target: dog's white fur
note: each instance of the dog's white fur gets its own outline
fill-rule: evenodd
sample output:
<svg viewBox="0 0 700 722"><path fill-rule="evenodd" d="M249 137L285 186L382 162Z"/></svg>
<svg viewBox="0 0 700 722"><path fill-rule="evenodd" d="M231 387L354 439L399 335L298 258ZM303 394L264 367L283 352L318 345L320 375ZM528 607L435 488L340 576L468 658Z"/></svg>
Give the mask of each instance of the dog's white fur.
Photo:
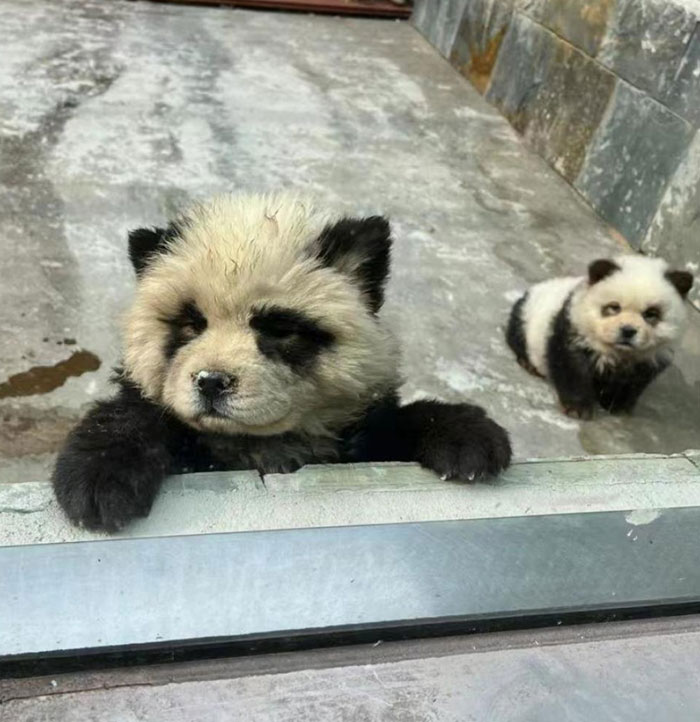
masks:
<svg viewBox="0 0 700 722"><path fill-rule="evenodd" d="M529 361L541 375L548 376L547 347L552 331L553 320L571 294L569 319L582 340L582 344L596 353L599 367L616 364L627 358L638 360L660 360L668 355L671 344L680 336L686 316L683 300L675 288L665 277L669 265L661 259L626 254L613 260L621 269L590 286L587 277L565 277L552 279L535 285L529 290L522 312ZM616 344L619 330L622 325L630 325L637 329L634 346L627 348ZM661 310L661 320L653 326L644 320L642 313L653 305ZM601 309L611 303L619 304L620 312L611 316L604 316Z"/></svg>
<svg viewBox="0 0 700 722"><path fill-rule="evenodd" d="M366 259L345 257L338 267L325 267L315 256L314 245L325 226L337 219L317 209L312 202L289 194L222 197L195 207L178 219L182 237L171 240L168 251L153 258L140 278L133 303L125 322L125 372L139 385L147 397L167 407L185 422L201 430L232 434L270 435L291 431L330 437L371 402L397 387L397 347L393 338L368 308L359 286L352 278L353 267ZM283 364L272 361L259 352L249 321L253 309L274 305L299 311L321 323L336 339L334 346L320 354L310 374L298 375ZM229 372L239 379L238 390L227 411L230 418L196 418L192 375L205 368ZM207 331L180 350L170 362L164 354L169 331L166 320L187 301L194 301L208 320Z"/></svg>

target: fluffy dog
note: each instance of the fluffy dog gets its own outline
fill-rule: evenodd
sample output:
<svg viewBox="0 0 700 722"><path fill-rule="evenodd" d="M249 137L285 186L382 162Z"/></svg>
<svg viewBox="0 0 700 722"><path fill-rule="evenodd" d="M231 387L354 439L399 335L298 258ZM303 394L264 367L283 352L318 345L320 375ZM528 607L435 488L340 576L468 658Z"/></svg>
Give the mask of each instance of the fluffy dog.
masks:
<svg viewBox="0 0 700 722"><path fill-rule="evenodd" d="M395 342L378 317L389 267L391 241L389 224L383 217L337 218L316 208L313 204L290 195L226 196L190 209L164 229L139 229L129 235L129 253L138 277L136 293L125 323L123 369L117 374L118 393L113 399L98 402L71 434L59 456L53 477L56 496L71 521L91 528L118 529L137 516L147 515L164 475L185 470L254 468L262 472L290 472L307 463L398 460L417 461L448 479L471 480L501 471L510 463L511 451L507 433L476 406L425 401L400 406L397 393L400 383Z"/></svg>
<svg viewBox="0 0 700 722"><path fill-rule="evenodd" d="M631 412L643 390L671 361L673 343L681 332L685 318L684 300L693 283L693 276L686 271L670 270L664 260L628 254L614 259L599 259L590 264L587 277L556 278L535 285L513 305L507 330L507 341L520 364L529 371L548 379L553 383L564 411L573 417L590 418L596 403L612 413Z"/></svg>

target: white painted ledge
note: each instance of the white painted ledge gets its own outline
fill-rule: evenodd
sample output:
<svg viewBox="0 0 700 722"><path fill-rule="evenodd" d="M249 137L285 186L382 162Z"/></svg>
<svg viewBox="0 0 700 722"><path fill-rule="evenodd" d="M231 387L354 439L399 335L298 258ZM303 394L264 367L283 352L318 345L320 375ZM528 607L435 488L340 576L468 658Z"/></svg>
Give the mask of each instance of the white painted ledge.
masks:
<svg viewBox="0 0 700 722"><path fill-rule="evenodd" d="M700 450L671 456L652 455L532 460L514 464L509 471L493 483L465 485L441 481L435 475L411 464L309 466L291 475L268 474L264 479L254 472L206 473L177 476L167 479L148 519L139 520L114 537L136 537L295 528L517 516L590 511L638 510L700 506ZM0 546L89 540L109 536L72 527L64 518L53 497L50 485L44 481L0 485Z"/></svg>

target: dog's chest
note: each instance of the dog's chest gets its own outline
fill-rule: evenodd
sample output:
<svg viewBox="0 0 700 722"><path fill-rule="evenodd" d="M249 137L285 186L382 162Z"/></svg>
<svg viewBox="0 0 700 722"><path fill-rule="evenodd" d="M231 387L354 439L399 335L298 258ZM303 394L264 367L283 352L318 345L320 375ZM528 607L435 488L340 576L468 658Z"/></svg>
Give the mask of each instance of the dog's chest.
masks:
<svg viewBox="0 0 700 722"><path fill-rule="evenodd" d="M290 473L307 464L320 463L330 463L338 460L339 454L338 442L333 439L314 437L306 437L289 434L265 437L241 436L208 435L202 439L210 454L215 468L230 470L255 469L263 473Z"/></svg>

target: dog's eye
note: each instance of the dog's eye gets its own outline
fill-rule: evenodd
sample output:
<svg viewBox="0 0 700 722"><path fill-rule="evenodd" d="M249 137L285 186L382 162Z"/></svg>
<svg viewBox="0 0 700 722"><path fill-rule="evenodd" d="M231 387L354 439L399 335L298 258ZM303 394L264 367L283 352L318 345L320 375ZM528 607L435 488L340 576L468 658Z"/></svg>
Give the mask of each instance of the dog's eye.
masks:
<svg viewBox="0 0 700 722"><path fill-rule="evenodd" d="M203 317L197 317L188 319L182 324L182 328L189 330L196 334L201 334L207 327L207 320Z"/></svg>
<svg viewBox="0 0 700 722"><path fill-rule="evenodd" d="M652 306L643 311L643 317L648 323L653 324L661 320L661 311L658 307Z"/></svg>
<svg viewBox="0 0 700 722"><path fill-rule="evenodd" d="M190 336L196 336L202 333L207 327L207 319L193 302L184 304L177 316L165 320L168 324L183 331Z"/></svg>
<svg viewBox="0 0 700 722"><path fill-rule="evenodd" d="M185 323L180 326L181 330L187 334L194 337L200 335L206 328L206 323L202 324L199 322L193 322L195 321Z"/></svg>
<svg viewBox="0 0 700 722"><path fill-rule="evenodd" d="M312 319L307 317L302 313L291 309L269 308L254 313L250 320L250 327L272 340L303 339L308 342L316 343L320 346L326 346L333 340L333 336Z"/></svg>
<svg viewBox="0 0 700 722"><path fill-rule="evenodd" d="M286 339L300 332L298 324L280 314L268 314L256 316L250 322L251 327L269 337L277 339Z"/></svg>
<svg viewBox="0 0 700 722"><path fill-rule="evenodd" d="M166 358L170 359L174 357L178 350L194 340L207 329L207 321L204 315L193 302L188 302L182 306L176 315L159 319L169 327L164 350Z"/></svg>
<svg viewBox="0 0 700 722"><path fill-rule="evenodd" d="M606 316L611 316L616 315L620 312L621 308L619 303L613 302L609 303L602 307L602 315L608 317Z"/></svg>
<svg viewBox="0 0 700 722"><path fill-rule="evenodd" d="M266 323L259 325L258 329L263 331L267 335L272 337L281 339L288 338L298 333L298 328L295 324L279 319L269 319Z"/></svg>

